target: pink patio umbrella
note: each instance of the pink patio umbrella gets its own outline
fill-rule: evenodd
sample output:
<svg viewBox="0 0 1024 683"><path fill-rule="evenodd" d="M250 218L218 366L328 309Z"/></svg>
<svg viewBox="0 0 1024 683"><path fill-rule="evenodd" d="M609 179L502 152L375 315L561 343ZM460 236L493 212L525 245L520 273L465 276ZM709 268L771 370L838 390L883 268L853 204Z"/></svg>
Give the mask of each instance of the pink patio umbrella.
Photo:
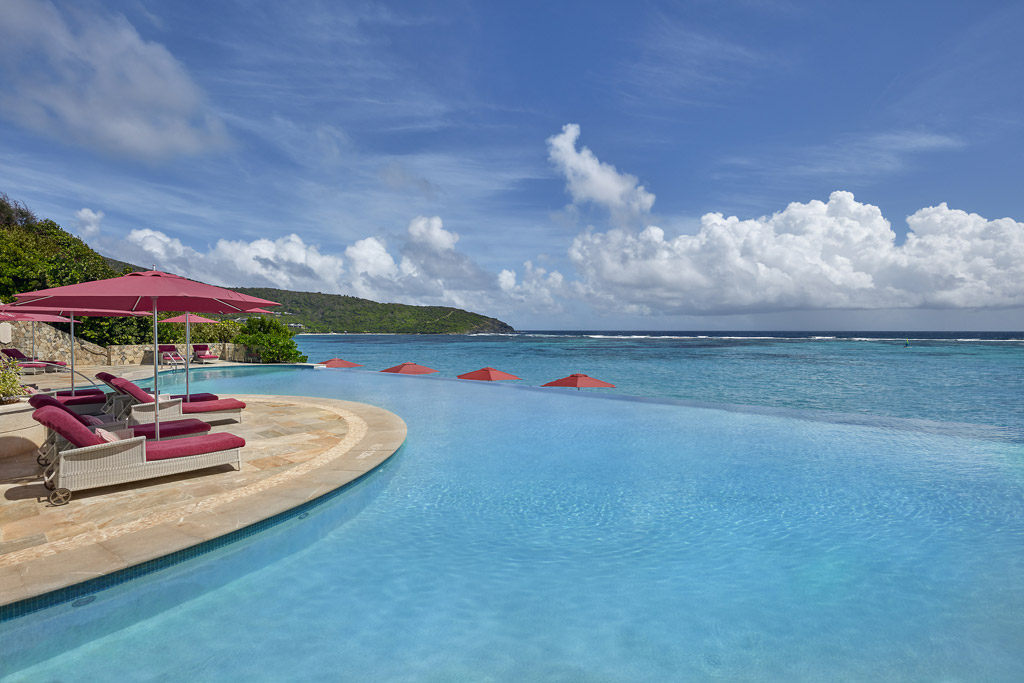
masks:
<svg viewBox="0 0 1024 683"><path fill-rule="evenodd" d="M125 317L146 316L151 314L144 311L132 312L91 307L83 304L73 307L64 308L56 306L38 305L20 305L17 302L0 306L0 312L10 313L41 314L67 317L70 322L71 364L71 396L75 391L75 341L74 329L75 321L74 316L91 317Z"/></svg>
<svg viewBox="0 0 1024 683"><path fill-rule="evenodd" d="M318 364L330 368L340 368L363 367L363 365L355 363L338 358L333 358Z"/></svg>
<svg viewBox="0 0 1024 683"><path fill-rule="evenodd" d="M438 372L437 370L411 362L406 362L396 366L381 371L381 372L401 374L414 375L428 374Z"/></svg>
<svg viewBox="0 0 1024 683"><path fill-rule="evenodd" d="M614 388L616 385L590 377L582 373L574 373L569 376L543 384L544 387L574 387L578 389L583 388Z"/></svg>
<svg viewBox="0 0 1024 683"><path fill-rule="evenodd" d="M457 376L458 378L468 380L492 381L501 380L516 380L521 379L516 376L496 369L492 367L486 367L479 370Z"/></svg>
<svg viewBox="0 0 1024 683"><path fill-rule="evenodd" d="M185 401L189 401L190 391L189 385L190 381L190 323L217 323L219 321L198 315L193 315L188 312L183 313L185 314L161 320L162 323L180 323L184 322L186 326L186 338L185 342L186 348L185 360L186 382L186 386Z"/></svg>
<svg viewBox="0 0 1024 683"><path fill-rule="evenodd" d="M194 311L206 313L238 313L260 307L280 305L274 302L195 281L176 275L155 270L131 273L118 277L17 294L15 306L59 306L69 308L79 306L106 307L124 312L153 311L153 355L154 393L158 393L158 346L157 315L159 311ZM155 436L159 441L159 400L154 412Z"/></svg>

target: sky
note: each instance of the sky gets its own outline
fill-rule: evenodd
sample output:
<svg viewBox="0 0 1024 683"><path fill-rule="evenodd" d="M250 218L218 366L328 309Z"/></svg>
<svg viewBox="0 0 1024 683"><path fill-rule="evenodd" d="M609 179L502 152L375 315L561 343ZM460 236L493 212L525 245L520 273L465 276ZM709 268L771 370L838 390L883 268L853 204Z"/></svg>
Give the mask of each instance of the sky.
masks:
<svg viewBox="0 0 1024 683"><path fill-rule="evenodd" d="M1024 4L1018 1L932 2L705 0L666 2L393 2L0 0L0 191L77 235L102 254L223 286L257 286L346 294L390 302L457 306L500 318L520 329L689 330L1023 330L1024 302Z"/></svg>

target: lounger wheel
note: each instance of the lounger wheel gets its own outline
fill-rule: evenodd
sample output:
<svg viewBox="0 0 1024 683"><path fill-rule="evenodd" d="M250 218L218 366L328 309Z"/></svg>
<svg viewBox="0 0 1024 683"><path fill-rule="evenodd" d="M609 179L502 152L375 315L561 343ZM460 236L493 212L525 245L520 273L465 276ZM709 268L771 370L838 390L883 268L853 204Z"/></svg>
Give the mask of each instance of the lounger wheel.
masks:
<svg viewBox="0 0 1024 683"><path fill-rule="evenodd" d="M36 458L37 462L40 466L45 467L49 464L49 460L45 454L41 453Z"/></svg>
<svg viewBox="0 0 1024 683"><path fill-rule="evenodd" d="M55 506L60 506L68 503L71 499L72 493L68 488L58 488L49 493L49 502Z"/></svg>

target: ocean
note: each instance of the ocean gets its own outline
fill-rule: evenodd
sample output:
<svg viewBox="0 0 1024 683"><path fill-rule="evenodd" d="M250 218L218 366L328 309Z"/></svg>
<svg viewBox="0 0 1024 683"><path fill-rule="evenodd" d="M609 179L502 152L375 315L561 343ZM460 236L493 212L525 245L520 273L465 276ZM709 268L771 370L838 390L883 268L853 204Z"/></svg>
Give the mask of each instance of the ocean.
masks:
<svg viewBox="0 0 1024 683"><path fill-rule="evenodd" d="M365 365L355 371L376 371L410 360L438 370L437 376L453 377L489 365L523 378L515 383L536 386L578 371L615 384L617 388L586 390L649 399L823 412L823 417L869 415L1001 428L1012 438L1024 438L1024 332L806 332L768 331L758 332L528 331L510 335L296 335L297 347L314 363L338 357Z"/></svg>

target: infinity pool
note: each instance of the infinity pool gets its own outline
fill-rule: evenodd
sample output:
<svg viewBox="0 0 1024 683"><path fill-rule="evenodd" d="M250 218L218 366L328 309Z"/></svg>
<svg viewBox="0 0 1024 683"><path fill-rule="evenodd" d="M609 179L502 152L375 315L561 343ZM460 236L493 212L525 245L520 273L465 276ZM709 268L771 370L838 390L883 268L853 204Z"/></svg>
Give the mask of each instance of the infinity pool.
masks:
<svg viewBox="0 0 1024 683"><path fill-rule="evenodd" d="M727 409L379 373L281 368L197 371L193 390L326 396L377 404L404 418L409 440L383 471L300 520L293 520L236 549L225 549L117 589L82 607L63 606L0 626L0 655L19 662L6 647L35 648L50 658L11 673L14 680L373 680L450 681L879 680L1018 681L1024 671L1024 445L983 427L787 411ZM88 636L61 637L92 622Z"/></svg>

